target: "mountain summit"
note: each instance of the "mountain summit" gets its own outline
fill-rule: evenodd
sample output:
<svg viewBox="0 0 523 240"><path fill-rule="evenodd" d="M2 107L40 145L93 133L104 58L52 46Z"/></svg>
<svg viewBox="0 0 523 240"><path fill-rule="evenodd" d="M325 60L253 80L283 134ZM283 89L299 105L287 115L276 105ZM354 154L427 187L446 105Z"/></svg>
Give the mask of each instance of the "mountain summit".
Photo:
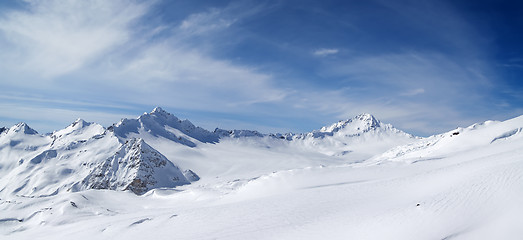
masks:
<svg viewBox="0 0 523 240"><path fill-rule="evenodd" d="M123 140L127 140L134 137L148 138L152 137L156 138L160 137L191 147L195 147L197 142L208 143L216 143L219 139L217 135L194 125L188 120L181 120L159 107L155 107L152 112L143 114L136 119L123 119L107 129L114 132L116 136Z"/></svg>
<svg viewBox="0 0 523 240"><path fill-rule="evenodd" d="M35 130L29 127L26 123L22 122L21 122L19 123L18 123L9 129L8 128L8 133L21 133L31 135L35 135L39 133Z"/></svg>
<svg viewBox="0 0 523 240"><path fill-rule="evenodd" d="M318 132L327 132L334 133L342 131L347 132L351 132L354 134L358 133L365 132L381 127L382 123L378 120L371 114L365 113L366 114L361 114L353 118L345 120L340 121L329 126L322 127Z"/></svg>

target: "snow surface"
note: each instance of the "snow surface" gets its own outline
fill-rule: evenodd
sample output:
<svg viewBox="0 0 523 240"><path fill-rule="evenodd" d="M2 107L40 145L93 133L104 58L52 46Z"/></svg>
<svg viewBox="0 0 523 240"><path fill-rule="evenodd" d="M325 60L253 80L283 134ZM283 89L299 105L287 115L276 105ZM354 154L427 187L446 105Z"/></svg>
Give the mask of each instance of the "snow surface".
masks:
<svg viewBox="0 0 523 240"><path fill-rule="evenodd" d="M99 125L78 120L66 128L47 136L40 135L25 124L18 124L0 133L0 237L4 239L263 239L521 239L523 214L523 116L502 122L488 121L426 138L414 137L376 119L371 114L364 114L304 134L261 134L254 131L222 130L210 132L183 121L158 108L135 119L124 120L106 129ZM151 185L137 192L125 187L134 180L139 168L127 167L134 164L146 166ZM103 179L115 179L113 187L98 191L83 183L93 174ZM168 168L154 169L165 164ZM172 182L175 176L180 182Z"/></svg>

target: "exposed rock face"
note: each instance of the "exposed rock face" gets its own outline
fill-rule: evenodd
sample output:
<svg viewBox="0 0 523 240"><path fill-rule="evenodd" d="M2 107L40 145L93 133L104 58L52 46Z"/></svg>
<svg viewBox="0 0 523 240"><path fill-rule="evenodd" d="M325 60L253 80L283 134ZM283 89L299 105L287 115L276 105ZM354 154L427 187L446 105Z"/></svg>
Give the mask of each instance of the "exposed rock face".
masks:
<svg viewBox="0 0 523 240"><path fill-rule="evenodd" d="M85 188L100 189L123 190L130 190L137 194L142 194L154 188L165 187L173 187L191 183L184 175L181 170L160 153L151 147L142 140L133 138L126 142L115 154L93 169L89 174L82 182Z"/></svg>
<svg viewBox="0 0 523 240"><path fill-rule="evenodd" d="M200 177L195 173L191 170L189 169L185 170L184 169L183 173L187 180L191 181L189 182L194 182L200 180Z"/></svg>

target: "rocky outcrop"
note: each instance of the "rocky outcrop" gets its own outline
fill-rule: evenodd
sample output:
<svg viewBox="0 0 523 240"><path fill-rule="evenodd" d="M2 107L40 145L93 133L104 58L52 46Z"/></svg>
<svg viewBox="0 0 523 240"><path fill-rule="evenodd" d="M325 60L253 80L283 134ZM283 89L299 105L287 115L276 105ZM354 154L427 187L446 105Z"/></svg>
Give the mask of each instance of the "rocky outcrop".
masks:
<svg viewBox="0 0 523 240"><path fill-rule="evenodd" d="M184 175L181 170L160 153L147 144L141 139L134 138L129 140L124 144L120 148L115 154L94 168L82 182L83 188L98 189L125 190L129 190L137 194L142 194L154 188L169 187L174 187L191 183Z"/></svg>

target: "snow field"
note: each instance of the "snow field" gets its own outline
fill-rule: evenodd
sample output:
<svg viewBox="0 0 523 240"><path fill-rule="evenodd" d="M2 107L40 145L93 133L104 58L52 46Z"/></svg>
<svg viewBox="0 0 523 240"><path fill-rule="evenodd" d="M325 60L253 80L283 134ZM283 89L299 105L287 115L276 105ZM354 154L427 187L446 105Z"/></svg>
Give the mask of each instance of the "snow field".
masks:
<svg viewBox="0 0 523 240"><path fill-rule="evenodd" d="M489 121L427 138L416 138L388 127L373 118L358 116L371 121L360 123L356 121L338 123L321 129L327 136L315 137L300 135L291 141L265 136L223 138L217 143L198 141L207 133L200 129L196 135L182 135L188 141L196 144L192 147L164 137L169 133L155 134L141 128L119 138L139 137L183 169L191 169L202 178L198 181L174 188L156 188L140 196L128 191L94 190L68 191L64 189L48 196L22 195L13 190L25 179L29 179L28 187L34 185L32 181L44 181L37 176L26 175L17 164L3 160L24 155L24 159L31 159L42 152L25 151L30 145L43 150L51 138L34 135L19 137L0 137L2 165L0 208L0 235L5 239L93 239L363 239L518 239L522 237L523 195L523 116L503 122ZM51 167L44 167L46 171L54 171L60 179L67 178L67 164L61 168L56 157L43 157L42 162L57 163ZM167 126L164 130L177 136L185 132ZM77 148L57 152L57 157L75 153ZM356 134L366 125L379 126ZM80 137L62 143L78 142L86 137ZM9 141L21 141L12 147ZM387 148L393 141L399 144Z"/></svg>

